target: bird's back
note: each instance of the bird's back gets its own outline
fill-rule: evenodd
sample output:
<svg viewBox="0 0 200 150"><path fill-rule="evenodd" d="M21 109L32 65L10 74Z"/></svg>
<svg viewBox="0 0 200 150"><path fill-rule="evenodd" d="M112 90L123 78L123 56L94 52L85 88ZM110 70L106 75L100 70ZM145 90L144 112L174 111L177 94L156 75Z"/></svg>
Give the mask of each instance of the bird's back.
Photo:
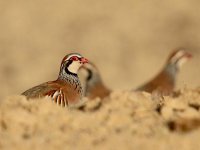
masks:
<svg viewBox="0 0 200 150"><path fill-rule="evenodd" d="M157 90L158 91L163 93L163 95L167 95L173 91L174 89L175 83L175 79L166 72L161 72L161 73L157 75L154 79L150 81L136 89L136 91L144 91L150 93L151 93Z"/></svg>

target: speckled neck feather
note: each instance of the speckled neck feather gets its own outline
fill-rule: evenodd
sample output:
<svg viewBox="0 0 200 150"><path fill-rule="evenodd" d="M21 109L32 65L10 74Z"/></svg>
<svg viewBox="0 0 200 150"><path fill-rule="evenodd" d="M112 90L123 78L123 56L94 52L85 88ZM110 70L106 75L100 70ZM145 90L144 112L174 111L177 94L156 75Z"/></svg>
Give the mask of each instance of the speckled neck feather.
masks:
<svg viewBox="0 0 200 150"><path fill-rule="evenodd" d="M75 91L76 89L82 96L83 94L83 90L79 79L77 74L73 73L72 73L67 69L67 65L66 68L66 69L63 67L61 67L60 72L58 78L58 80L61 80L68 83L74 87L75 87Z"/></svg>

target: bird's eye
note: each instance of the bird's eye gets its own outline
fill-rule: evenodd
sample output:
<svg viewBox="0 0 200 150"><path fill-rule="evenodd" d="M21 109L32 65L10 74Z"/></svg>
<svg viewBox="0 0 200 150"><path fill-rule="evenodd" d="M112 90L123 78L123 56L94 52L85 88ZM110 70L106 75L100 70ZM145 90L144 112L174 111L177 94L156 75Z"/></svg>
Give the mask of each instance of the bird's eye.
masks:
<svg viewBox="0 0 200 150"><path fill-rule="evenodd" d="M76 61L80 60L79 59L77 56L73 56L72 58L71 56L71 60Z"/></svg>

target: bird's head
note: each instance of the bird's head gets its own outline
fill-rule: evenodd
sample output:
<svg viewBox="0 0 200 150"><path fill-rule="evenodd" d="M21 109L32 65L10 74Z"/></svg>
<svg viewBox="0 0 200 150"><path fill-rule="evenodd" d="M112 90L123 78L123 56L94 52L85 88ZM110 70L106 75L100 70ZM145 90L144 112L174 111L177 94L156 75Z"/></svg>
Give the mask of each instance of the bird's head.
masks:
<svg viewBox="0 0 200 150"><path fill-rule="evenodd" d="M169 66L173 66L174 67L178 70L182 67L182 65L190 59L192 58L192 55L188 52L182 48L181 48L174 50L169 56L167 62L168 67Z"/></svg>
<svg viewBox="0 0 200 150"><path fill-rule="evenodd" d="M67 55L66 55L63 59L61 63L60 72L70 74L77 74L77 73L79 69L83 64L88 63L88 60L81 55L77 53L71 53Z"/></svg>
<svg viewBox="0 0 200 150"><path fill-rule="evenodd" d="M80 69L78 73L80 78L83 78L81 79L86 81L84 82L87 82L93 84L91 83L96 82L100 80L101 80L101 78L99 72L99 71L95 65L91 62L90 62L86 64L84 64L84 65L80 67Z"/></svg>

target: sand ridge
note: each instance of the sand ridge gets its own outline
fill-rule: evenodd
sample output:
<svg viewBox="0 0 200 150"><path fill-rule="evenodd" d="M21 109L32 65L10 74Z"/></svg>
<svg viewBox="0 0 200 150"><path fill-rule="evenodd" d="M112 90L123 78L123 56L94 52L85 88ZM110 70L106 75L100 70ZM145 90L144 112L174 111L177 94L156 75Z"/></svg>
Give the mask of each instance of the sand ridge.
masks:
<svg viewBox="0 0 200 150"><path fill-rule="evenodd" d="M68 109L59 107L48 99L37 99L27 101L25 97L21 96L12 96L0 102L0 148L3 149L13 148L18 149L87 149L148 149L155 147L158 149L175 149L178 147L183 150L188 149L195 149L200 147L198 140L200 129L200 113L199 109L200 105L199 89L195 90L186 90L177 97L176 98L166 97L163 99L152 100L152 95L143 92L115 91L102 103L98 98L92 101L88 101L82 109ZM156 111L158 107L160 107L160 111Z"/></svg>

